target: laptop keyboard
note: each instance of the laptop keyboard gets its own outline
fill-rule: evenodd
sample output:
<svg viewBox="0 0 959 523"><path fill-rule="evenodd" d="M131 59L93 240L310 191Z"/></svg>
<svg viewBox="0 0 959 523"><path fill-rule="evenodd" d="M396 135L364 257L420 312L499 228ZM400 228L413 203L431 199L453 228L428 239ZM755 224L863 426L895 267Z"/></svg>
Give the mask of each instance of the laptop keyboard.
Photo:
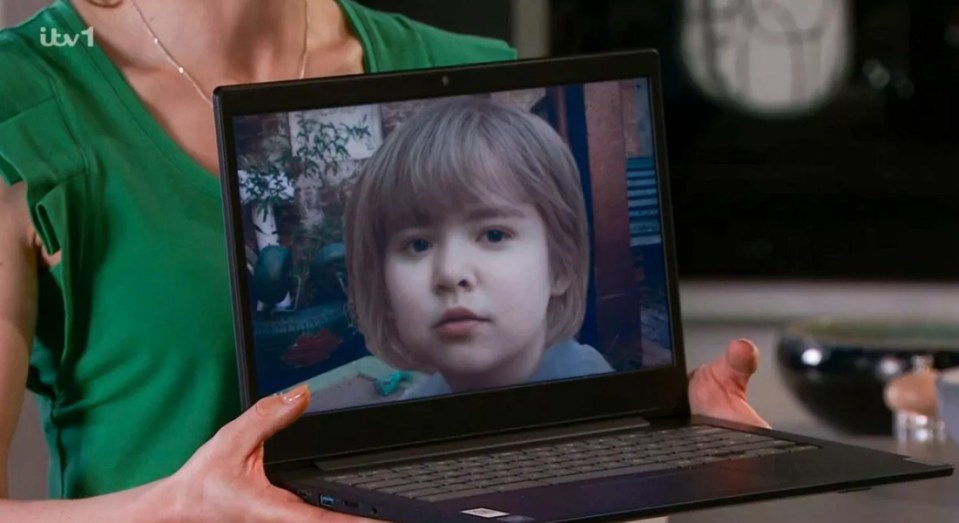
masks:
<svg viewBox="0 0 959 523"><path fill-rule="evenodd" d="M431 502L579 481L690 467L722 461L765 456L818 449L818 447L770 437L704 425L654 431L640 430L549 444L543 444L484 454L422 462L414 464L325 477L328 481Z"/></svg>

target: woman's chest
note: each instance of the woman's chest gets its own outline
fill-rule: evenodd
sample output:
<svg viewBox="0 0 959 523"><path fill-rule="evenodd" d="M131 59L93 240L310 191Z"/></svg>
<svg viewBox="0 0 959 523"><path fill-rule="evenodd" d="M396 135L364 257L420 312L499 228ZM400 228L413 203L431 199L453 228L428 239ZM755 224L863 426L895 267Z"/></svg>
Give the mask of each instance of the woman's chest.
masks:
<svg viewBox="0 0 959 523"><path fill-rule="evenodd" d="M214 113L210 101L199 93L185 76L163 72L148 72L126 71L125 74L131 86L161 132L171 140L189 157L207 171L210 176L215 176L219 173Z"/></svg>

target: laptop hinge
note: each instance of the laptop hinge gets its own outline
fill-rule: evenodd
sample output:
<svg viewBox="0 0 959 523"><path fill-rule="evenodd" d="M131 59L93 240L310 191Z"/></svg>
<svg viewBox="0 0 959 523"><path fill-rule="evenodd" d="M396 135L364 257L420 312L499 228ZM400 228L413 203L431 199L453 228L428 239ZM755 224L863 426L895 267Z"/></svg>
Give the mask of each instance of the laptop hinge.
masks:
<svg viewBox="0 0 959 523"><path fill-rule="evenodd" d="M631 416L624 418L588 422L556 427L530 429L501 434L477 436L453 441L436 442L398 449L371 452L327 459L313 460L314 466L325 471L333 471L383 465L389 463L436 458L449 455L480 451L488 451L500 448L540 443L577 437L602 435L601 434L646 427L650 425L649 421L640 416Z"/></svg>

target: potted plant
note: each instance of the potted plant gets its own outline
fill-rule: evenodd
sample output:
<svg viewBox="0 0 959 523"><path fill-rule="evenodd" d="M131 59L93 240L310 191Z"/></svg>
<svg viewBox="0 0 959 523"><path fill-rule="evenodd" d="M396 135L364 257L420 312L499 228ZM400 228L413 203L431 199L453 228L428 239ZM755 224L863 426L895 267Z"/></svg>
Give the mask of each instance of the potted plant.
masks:
<svg viewBox="0 0 959 523"><path fill-rule="evenodd" d="M241 203L245 206L252 205L252 211L251 216L256 235L257 246L260 250L269 245L279 245L279 240L276 222L276 207L293 199L294 195L294 187L291 179L274 165L253 167L248 165L246 169L240 168L239 173Z"/></svg>
<svg viewBox="0 0 959 523"><path fill-rule="evenodd" d="M281 270L273 266L287 267L290 254L285 247L280 246L276 215L276 210L294 199L294 170L289 151L289 141L283 138L286 145L285 150L280 139L265 143L260 153L240 156L238 174L241 202L245 208L250 207L251 219L255 233L258 256L253 268L254 282L258 282L261 292L257 295L263 297L279 293L276 299L270 298L268 304L258 300L258 309L263 309L267 304L281 310L288 309L294 302L287 288L287 269Z"/></svg>

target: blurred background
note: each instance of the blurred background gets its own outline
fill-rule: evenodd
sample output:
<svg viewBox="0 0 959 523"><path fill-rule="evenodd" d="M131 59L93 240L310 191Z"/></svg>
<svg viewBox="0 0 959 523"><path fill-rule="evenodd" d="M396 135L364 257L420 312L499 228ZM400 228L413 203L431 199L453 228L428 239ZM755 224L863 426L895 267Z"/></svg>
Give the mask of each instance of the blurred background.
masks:
<svg viewBox="0 0 959 523"><path fill-rule="evenodd" d="M357 0L371 7L397 12L452 31L484 35L509 41L525 58L644 47L657 48L663 59L669 163L680 271L684 328L691 365L718 355L729 337L747 336L762 342L764 379L773 387L777 335L785 323L820 316L959 319L959 0L489 0L456 3L448 0ZM46 471L37 464L44 451L32 400L27 402L11 455L11 493L16 497L44 497ZM44 0L0 0L0 27L16 24L49 2ZM753 399L760 413L791 428L781 413L802 408L786 395L762 395Z"/></svg>
<svg viewBox="0 0 959 523"><path fill-rule="evenodd" d="M657 48L663 56L670 164L682 274L692 277L959 280L959 242L952 241L959 229L959 179L955 176L959 161L959 85L959 0L854 0L487 0L471 3L436 0L358 0L374 8L395 11L452 31L480 34L509 41L524 58L645 47ZM0 25L15 24L46 3L42 0L4 0L0 7Z"/></svg>
<svg viewBox="0 0 959 523"><path fill-rule="evenodd" d="M959 278L959 242L953 241L959 228L959 177L959 47L959 2L952 0L778 0L617 0L487 1L471 7L439 1L368 1L372 6L409 12L414 17L458 31L477 32L510 40L523 56L560 55L650 46L662 52L670 160L682 273L698 277L873 279L927 280Z"/></svg>

